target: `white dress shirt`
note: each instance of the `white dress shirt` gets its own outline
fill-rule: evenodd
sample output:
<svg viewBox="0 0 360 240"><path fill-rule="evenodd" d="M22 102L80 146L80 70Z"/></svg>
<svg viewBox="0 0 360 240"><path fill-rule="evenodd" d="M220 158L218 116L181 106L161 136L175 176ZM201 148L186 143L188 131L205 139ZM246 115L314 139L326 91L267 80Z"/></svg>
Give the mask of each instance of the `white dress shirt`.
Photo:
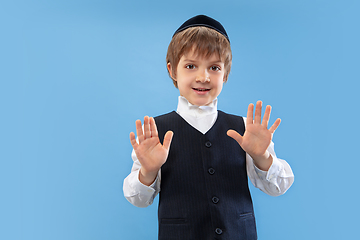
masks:
<svg viewBox="0 0 360 240"><path fill-rule="evenodd" d="M273 196L277 196L285 193L292 184L294 180L294 175L288 163L284 160L277 158L274 149L274 144L272 141L267 151L272 155L273 162L268 171L262 171L255 166L252 159L249 154L246 154L247 173L253 185L269 195ZM160 191L161 173L161 168L156 179L150 186L143 185L139 180L139 172L141 165L133 149L131 156L134 162L130 174L124 179L123 189L124 195L129 202L138 207L146 207L152 204L153 200ZM217 108L217 98L213 102L206 106L198 106L190 104L184 97L180 96L179 97L177 112L185 121L199 131L204 134L213 126L216 121L218 115ZM246 123L246 118L244 118L244 123Z"/></svg>

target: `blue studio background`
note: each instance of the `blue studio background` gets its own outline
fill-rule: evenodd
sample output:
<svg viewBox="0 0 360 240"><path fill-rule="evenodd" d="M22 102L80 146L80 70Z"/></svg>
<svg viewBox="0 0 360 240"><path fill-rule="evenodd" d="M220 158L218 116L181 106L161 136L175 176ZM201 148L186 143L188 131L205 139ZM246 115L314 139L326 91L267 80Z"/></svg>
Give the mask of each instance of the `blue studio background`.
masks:
<svg viewBox="0 0 360 240"><path fill-rule="evenodd" d="M285 0L183 1L111 1L16 0L0 2L0 240L22 240L157 239L157 199L151 207L141 209L133 206L123 197L122 183L132 167L129 133L135 129L135 120L147 115L154 116L176 109L178 94L166 72L165 55L173 32L187 19L198 14L206 14L220 21L225 27L230 37L233 51L233 67L229 79L219 97L219 108L230 113L245 115L248 104L260 99L273 106L272 122L279 116L283 121L274 136L276 154L290 163L295 174L295 183L285 195L276 198L268 196L251 186L256 215L259 239L295 240L310 239L355 239L357 235L359 208L358 204L359 140L359 41L359 2L355 0L309 0L289 1Z"/></svg>

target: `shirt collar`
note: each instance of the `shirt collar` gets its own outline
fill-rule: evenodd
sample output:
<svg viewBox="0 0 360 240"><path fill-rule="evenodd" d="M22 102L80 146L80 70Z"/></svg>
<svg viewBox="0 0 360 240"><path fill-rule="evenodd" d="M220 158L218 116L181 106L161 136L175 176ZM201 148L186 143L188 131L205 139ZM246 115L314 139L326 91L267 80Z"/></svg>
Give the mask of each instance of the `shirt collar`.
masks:
<svg viewBox="0 0 360 240"><path fill-rule="evenodd" d="M217 112L217 98L212 101L212 102L205 106L199 106L191 104L185 97L181 96L179 96L178 101L177 113L191 115L195 117L201 117L209 115Z"/></svg>

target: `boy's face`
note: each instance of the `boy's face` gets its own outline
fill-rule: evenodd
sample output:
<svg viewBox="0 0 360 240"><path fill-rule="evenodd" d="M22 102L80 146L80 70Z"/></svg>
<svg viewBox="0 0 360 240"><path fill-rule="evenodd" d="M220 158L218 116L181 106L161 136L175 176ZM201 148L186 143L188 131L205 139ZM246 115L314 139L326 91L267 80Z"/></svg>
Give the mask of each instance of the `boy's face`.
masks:
<svg viewBox="0 0 360 240"><path fill-rule="evenodd" d="M171 76L176 82L181 96L185 97L191 104L199 106L209 105L220 93L223 86L225 70L224 68L224 64L216 54L214 54L207 58L199 56L192 51L181 57L176 70L176 76ZM168 67L171 74L171 66L169 62Z"/></svg>

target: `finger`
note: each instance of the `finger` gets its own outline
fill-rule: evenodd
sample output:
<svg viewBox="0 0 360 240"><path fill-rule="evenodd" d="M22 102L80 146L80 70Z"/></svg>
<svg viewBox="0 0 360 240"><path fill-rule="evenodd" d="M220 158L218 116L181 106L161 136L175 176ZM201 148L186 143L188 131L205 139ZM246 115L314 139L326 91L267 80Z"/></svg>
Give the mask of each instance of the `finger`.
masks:
<svg viewBox="0 0 360 240"><path fill-rule="evenodd" d="M144 139L143 131L142 127L141 120L136 120L136 131L139 141L140 144Z"/></svg>
<svg viewBox="0 0 360 240"><path fill-rule="evenodd" d="M280 124L281 123L281 119L279 117L270 128L269 131L273 134Z"/></svg>
<svg viewBox="0 0 360 240"><path fill-rule="evenodd" d="M167 131L164 137L163 143L163 147L168 150L170 148L171 140L172 142L173 133L172 131L168 131L168 133Z"/></svg>
<svg viewBox="0 0 360 240"><path fill-rule="evenodd" d="M144 138L147 139L151 137L150 126L149 122L149 118L150 117L146 116L144 118Z"/></svg>
<svg viewBox="0 0 360 240"><path fill-rule="evenodd" d="M263 126L267 128L268 126L268 124L270 116L271 110L271 106L269 105L267 106L266 107L265 112L263 117L262 124Z"/></svg>
<svg viewBox="0 0 360 240"><path fill-rule="evenodd" d="M130 140L131 144L133 147L136 152L137 146L138 148L138 143L136 141L135 135L132 131L130 134Z"/></svg>
<svg viewBox="0 0 360 240"><path fill-rule="evenodd" d="M239 143L239 145L241 145L243 141L243 138L240 134L233 130L228 130L227 133L228 136L231 137Z"/></svg>
<svg viewBox="0 0 360 240"><path fill-rule="evenodd" d="M151 137L158 137L158 133L157 128L155 121L153 117L151 117L150 120L150 129Z"/></svg>
<svg viewBox="0 0 360 240"><path fill-rule="evenodd" d="M255 116L254 123L257 124L261 124L261 117L262 103L261 101L257 101L256 106L255 112Z"/></svg>
<svg viewBox="0 0 360 240"><path fill-rule="evenodd" d="M246 124L248 125L253 123L253 116L254 104L250 103L252 104L249 104L247 114Z"/></svg>

